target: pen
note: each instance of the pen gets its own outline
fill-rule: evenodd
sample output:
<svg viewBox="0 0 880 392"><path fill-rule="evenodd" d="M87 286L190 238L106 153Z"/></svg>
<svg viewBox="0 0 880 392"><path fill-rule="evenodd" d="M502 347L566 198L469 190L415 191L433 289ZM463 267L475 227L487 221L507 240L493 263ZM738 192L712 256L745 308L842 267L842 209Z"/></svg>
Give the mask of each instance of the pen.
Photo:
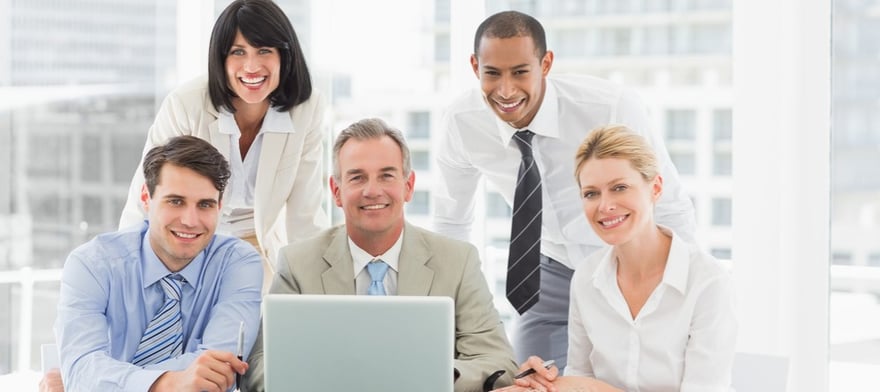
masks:
<svg viewBox="0 0 880 392"><path fill-rule="evenodd" d="M241 321L239 330L237 346L237 357L239 360L243 360L244 333L244 323L245 322ZM237 371L235 374L235 388L240 390L240 382L241 376Z"/></svg>
<svg viewBox="0 0 880 392"><path fill-rule="evenodd" d="M514 379L519 379L535 373L537 371L533 368L530 368L514 376ZM548 369L555 364L555 360L546 360L548 361L543 362L542 366L546 369Z"/></svg>

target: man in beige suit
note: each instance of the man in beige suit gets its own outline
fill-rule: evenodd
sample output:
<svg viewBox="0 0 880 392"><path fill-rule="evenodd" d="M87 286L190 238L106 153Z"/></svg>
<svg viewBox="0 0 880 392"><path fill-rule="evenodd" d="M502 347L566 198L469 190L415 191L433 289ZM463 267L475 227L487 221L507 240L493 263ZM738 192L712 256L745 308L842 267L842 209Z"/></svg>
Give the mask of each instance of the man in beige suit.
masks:
<svg viewBox="0 0 880 392"><path fill-rule="evenodd" d="M455 391L481 391L487 378L499 369L506 372L495 385L509 385L516 367L511 349L480 268L477 250L472 245L435 234L404 222L404 205L412 198L415 176L411 169L409 150L400 132L377 119L366 119L351 125L340 133L334 147L334 166L330 186L336 205L343 209L346 220L344 225L329 229L310 239L282 248L278 263L278 269L269 293L364 295L377 290L389 295L449 296L455 301L455 368L459 376L455 384ZM257 341L248 360L250 369L244 380L245 391L264 391L261 336ZM370 264L382 264L387 271L382 278L371 277Z"/></svg>

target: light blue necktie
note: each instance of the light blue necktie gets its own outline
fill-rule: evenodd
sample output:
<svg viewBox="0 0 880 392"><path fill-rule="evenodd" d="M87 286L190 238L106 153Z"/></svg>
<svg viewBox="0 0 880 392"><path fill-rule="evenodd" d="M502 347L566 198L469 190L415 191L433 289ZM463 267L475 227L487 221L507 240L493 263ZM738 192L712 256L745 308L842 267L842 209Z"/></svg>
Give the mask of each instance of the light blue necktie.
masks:
<svg viewBox="0 0 880 392"><path fill-rule="evenodd" d="M368 295L386 295L384 287L384 278L389 267L386 263L380 260L376 260L367 264L367 269L372 281L367 292Z"/></svg>
<svg viewBox="0 0 880 392"><path fill-rule="evenodd" d="M132 362L134 365L141 366L157 363L182 355L182 324L180 306L181 289L177 279L181 279L178 275L176 280L172 275L167 275L159 281L165 293L165 301L163 305L149 323L144 333Z"/></svg>

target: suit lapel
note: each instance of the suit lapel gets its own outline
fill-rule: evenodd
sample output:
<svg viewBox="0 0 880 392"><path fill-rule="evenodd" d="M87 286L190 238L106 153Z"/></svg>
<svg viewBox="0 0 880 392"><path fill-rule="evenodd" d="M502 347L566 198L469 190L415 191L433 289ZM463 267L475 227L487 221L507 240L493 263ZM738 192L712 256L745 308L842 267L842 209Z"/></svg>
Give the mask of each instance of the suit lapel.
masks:
<svg viewBox="0 0 880 392"><path fill-rule="evenodd" d="M431 257L430 251L419 229L412 225L406 224L399 262L398 281L398 295L419 296L424 296L429 295L433 280L434 275L434 271L426 265Z"/></svg>
<svg viewBox="0 0 880 392"><path fill-rule="evenodd" d="M355 295L355 289L353 267L353 262L348 242L348 238L344 226L340 226L336 231L335 235L323 256L324 260L331 266L321 274L322 281L325 294Z"/></svg>

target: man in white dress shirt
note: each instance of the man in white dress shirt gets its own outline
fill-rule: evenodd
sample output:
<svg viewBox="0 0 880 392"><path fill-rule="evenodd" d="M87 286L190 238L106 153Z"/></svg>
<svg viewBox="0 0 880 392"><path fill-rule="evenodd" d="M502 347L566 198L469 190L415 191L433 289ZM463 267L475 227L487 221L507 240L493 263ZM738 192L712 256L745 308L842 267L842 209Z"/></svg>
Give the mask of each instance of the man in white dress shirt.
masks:
<svg viewBox="0 0 880 392"><path fill-rule="evenodd" d="M512 338L517 359L520 363L532 355L555 360L560 369L566 365L569 291L571 277L575 267L603 245L583 216L577 183L574 178L574 159L576 148L593 128L610 123L624 124L644 136L655 149L664 181L664 193L656 206L656 219L689 241L694 241L695 222L692 203L685 193L660 135L651 129L646 107L633 92L605 80L587 76L548 77L554 58L553 52L547 49L544 31L540 23L531 16L515 11L505 11L490 16L477 28L471 64L481 88L469 91L450 105L441 123L441 143L435 153L437 167L434 196L434 227L436 232L468 241L474 216L474 203L481 177L512 206L522 154L513 140L514 133L527 129L535 135L531 141L533 155L541 176L542 198L540 253L540 287L537 303L521 310Z"/></svg>

